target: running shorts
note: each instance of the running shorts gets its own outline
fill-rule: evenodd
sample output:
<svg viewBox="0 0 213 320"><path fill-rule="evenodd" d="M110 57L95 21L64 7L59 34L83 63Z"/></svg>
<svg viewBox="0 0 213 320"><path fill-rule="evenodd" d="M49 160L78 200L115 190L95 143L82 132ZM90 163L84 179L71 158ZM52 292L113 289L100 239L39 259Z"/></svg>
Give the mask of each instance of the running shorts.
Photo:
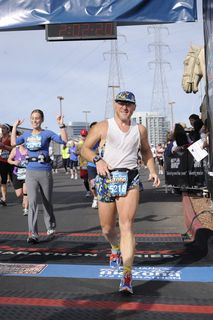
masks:
<svg viewBox="0 0 213 320"><path fill-rule="evenodd" d="M110 191L108 188L108 184L106 183L107 177L103 177L99 175L97 175L96 178L95 183L97 195L99 201L108 203L111 202L115 202L116 198L118 198L116 195L116 197L111 195ZM134 169L130 170L126 169L118 169L118 171L124 171L124 170L128 171L128 178L127 187L127 191L136 187L139 186L139 174L138 169Z"/></svg>

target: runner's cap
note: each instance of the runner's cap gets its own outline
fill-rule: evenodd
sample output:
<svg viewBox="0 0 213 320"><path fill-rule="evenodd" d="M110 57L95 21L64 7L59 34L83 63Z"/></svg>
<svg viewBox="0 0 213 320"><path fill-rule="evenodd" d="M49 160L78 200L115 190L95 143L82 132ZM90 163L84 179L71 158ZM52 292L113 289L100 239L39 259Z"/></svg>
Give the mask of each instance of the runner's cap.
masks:
<svg viewBox="0 0 213 320"><path fill-rule="evenodd" d="M80 132L80 135L84 137L86 137L88 133L88 131L84 129L83 128Z"/></svg>
<svg viewBox="0 0 213 320"><path fill-rule="evenodd" d="M136 102L135 95L131 92L127 91L123 91L119 93L118 93L115 99L115 102L120 101L124 101L129 102L135 104L136 104Z"/></svg>

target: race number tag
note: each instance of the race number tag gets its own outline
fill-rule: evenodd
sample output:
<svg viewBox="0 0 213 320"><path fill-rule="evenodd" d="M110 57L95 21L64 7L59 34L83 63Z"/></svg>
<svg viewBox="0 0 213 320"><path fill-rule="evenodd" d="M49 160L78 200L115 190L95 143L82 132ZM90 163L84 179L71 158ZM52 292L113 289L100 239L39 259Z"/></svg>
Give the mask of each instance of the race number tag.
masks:
<svg viewBox="0 0 213 320"><path fill-rule="evenodd" d="M106 182L108 185L108 189L112 197L120 196L125 196L127 193L128 174L127 172L121 171L112 171L111 174L111 179L107 179Z"/></svg>
<svg viewBox="0 0 213 320"><path fill-rule="evenodd" d="M1 154L1 158L6 159L8 159L9 155L10 152L7 150L2 150Z"/></svg>
<svg viewBox="0 0 213 320"><path fill-rule="evenodd" d="M26 178L26 168L18 168L17 171L17 180L25 180Z"/></svg>

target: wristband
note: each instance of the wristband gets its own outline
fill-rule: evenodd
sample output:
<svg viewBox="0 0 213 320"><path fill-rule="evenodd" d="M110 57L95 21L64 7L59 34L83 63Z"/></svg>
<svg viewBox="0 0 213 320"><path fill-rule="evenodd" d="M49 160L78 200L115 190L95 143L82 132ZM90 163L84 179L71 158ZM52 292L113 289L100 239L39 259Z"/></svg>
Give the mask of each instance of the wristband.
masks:
<svg viewBox="0 0 213 320"><path fill-rule="evenodd" d="M96 155L93 159L93 163L95 163L95 165L98 161L102 160L102 157L98 155Z"/></svg>
<svg viewBox="0 0 213 320"><path fill-rule="evenodd" d="M60 127L58 128L62 129L66 127L65 124L63 124L58 126Z"/></svg>

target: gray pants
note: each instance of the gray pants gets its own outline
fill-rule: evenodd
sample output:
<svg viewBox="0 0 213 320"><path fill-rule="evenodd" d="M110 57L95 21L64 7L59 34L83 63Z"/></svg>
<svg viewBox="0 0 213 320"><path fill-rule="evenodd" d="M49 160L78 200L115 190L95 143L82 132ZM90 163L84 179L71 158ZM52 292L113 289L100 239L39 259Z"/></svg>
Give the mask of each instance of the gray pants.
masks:
<svg viewBox="0 0 213 320"><path fill-rule="evenodd" d="M26 185L29 202L29 206L28 223L29 232L38 237L38 227L37 222L38 218L39 206L38 200L39 192L40 191L43 206L44 218L45 225L47 230L50 229L54 229L56 226L56 220L53 212L52 197L53 185L53 181L52 172L44 171L35 171L27 170L26 177Z"/></svg>

